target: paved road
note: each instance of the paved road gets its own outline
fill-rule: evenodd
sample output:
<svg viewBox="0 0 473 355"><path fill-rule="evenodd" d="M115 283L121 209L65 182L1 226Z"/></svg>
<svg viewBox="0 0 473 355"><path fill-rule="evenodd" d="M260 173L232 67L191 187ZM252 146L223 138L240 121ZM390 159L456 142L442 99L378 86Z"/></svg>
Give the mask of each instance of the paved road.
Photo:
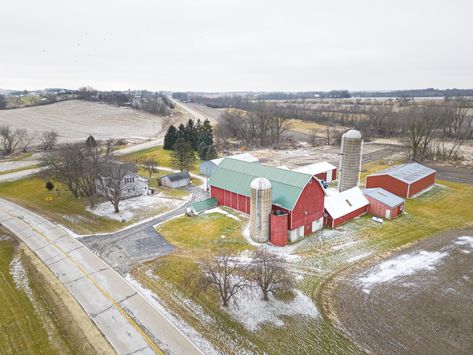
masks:
<svg viewBox="0 0 473 355"><path fill-rule="evenodd" d="M461 183L469 184L473 184L473 169L465 167L457 167L445 166L437 164L425 164L434 169L437 170L437 177L439 180L443 180Z"/></svg>
<svg viewBox="0 0 473 355"><path fill-rule="evenodd" d="M78 239L83 243L91 250L98 255L117 271L124 276L136 265L145 261L154 259L160 256L166 255L173 251L174 247L165 240L152 226L178 216L184 214L188 205L195 200L201 200L207 198L208 194L199 187L193 187L188 190L192 193L192 199L175 210L171 211L146 222L112 234L87 236Z"/></svg>
<svg viewBox="0 0 473 355"><path fill-rule="evenodd" d="M29 169L11 173L4 174L0 175L0 182L5 182L17 180L33 175L39 172L40 172L41 168L32 168L34 169Z"/></svg>
<svg viewBox="0 0 473 355"><path fill-rule="evenodd" d="M77 240L46 219L10 202L0 199L0 223L25 243L51 270L62 282L90 316L112 345L118 354L147 354L162 353L161 349L174 354L197 354L201 353L199 349L155 308L114 270Z"/></svg>

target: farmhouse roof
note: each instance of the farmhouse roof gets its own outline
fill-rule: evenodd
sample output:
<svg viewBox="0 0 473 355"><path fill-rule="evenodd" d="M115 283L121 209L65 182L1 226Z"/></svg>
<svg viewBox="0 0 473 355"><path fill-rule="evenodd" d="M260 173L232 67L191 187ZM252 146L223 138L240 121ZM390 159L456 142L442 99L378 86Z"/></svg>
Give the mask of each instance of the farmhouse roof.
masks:
<svg viewBox="0 0 473 355"><path fill-rule="evenodd" d="M360 188L354 186L353 188L340 192L330 189L327 190L327 195L325 198L325 209L330 216L334 219L344 216L365 206L369 205L369 202L363 194Z"/></svg>
<svg viewBox="0 0 473 355"><path fill-rule="evenodd" d="M219 158L211 160L214 164L218 166L223 160L223 159L228 158L234 159L242 161L251 162L259 162L259 160L255 157L248 153L242 153L240 154L239 154L222 158Z"/></svg>
<svg viewBox="0 0 473 355"><path fill-rule="evenodd" d="M224 158L215 171L209 181L210 185L242 195L246 196L250 196L250 184L256 178L263 177L269 180L272 186L272 192L273 204L289 210L293 209L302 191L305 187L312 179L312 175L274 167L260 164L254 164L250 162L237 160L232 158Z"/></svg>
<svg viewBox="0 0 473 355"><path fill-rule="evenodd" d="M393 208L398 206L405 202L405 200L398 196L393 194L390 192L382 188L369 188L363 190L364 195L368 196L380 202L389 207Z"/></svg>
<svg viewBox="0 0 473 355"><path fill-rule="evenodd" d="M161 177L163 178L167 178L172 182L184 179L190 178L190 176L188 172L178 172L176 173L169 174Z"/></svg>
<svg viewBox="0 0 473 355"><path fill-rule="evenodd" d="M334 170L337 167L325 161L324 162L320 162L302 166L293 169L293 171L301 172L313 175L317 175L318 174L323 173Z"/></svg>
<svg viewBox="0 0 473 355"><path fill-rule="evenodd" d="M395 166L389 168L369 175L370 176L388 175L393 177L406 183L410 184L419 180L436 172L437 171L428 167L415 162L411 163L403 164Z"/></svg>

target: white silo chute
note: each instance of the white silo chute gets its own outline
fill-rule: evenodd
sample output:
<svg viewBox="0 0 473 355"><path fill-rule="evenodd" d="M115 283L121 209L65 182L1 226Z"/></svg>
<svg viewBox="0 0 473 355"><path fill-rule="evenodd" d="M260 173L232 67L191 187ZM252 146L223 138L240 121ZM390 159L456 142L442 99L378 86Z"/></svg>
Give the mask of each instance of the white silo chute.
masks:
<svg viewBox="0 0 473 355"><path fill-rule="evenodd" d="M272 188L271 183L268 179L259 177L253 180L250 185L251 190L250 205L250 236L254 241L263 243L269 241L270 225L270 217L272 206Z"/></svg>

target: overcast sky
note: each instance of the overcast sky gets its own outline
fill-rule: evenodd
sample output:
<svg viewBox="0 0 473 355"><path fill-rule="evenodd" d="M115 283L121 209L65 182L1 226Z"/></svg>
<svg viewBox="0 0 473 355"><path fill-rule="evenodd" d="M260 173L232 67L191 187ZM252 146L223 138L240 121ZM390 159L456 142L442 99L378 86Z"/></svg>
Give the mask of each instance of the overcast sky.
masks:
<svg viewBox="0 0 473 355"><path fill-rule="evenodd" d="M271 1L150 0L83 0L74 2L62 0L3 1L0 10L0 88L23 89L54 87L76 88L87 85L100 89L129 89L215 91L296 91L342 89L356 90L426 88L473 88L473 0L364 1L304 0Z"/></svg>

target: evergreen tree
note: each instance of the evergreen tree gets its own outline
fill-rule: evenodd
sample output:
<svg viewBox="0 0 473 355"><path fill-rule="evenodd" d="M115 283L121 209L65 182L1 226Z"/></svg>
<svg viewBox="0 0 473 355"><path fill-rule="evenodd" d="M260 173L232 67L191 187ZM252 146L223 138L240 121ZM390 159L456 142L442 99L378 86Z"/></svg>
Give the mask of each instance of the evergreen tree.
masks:
<svg viewBox="0 0 473 355"><path fill-rule="evenodd" d="M54 184L49 180L48 180L45 185L45 187L48 191L52 191L54 188Z"/></svg>
<svg viewBox="0 0 473 355"><path fill-rule="evenodd" d="M207 147L205 154L205 160L212 160L218 158L217 150L215 146L213 145L211 145Z"/></svg>
<svg viewBox="0 0 473 355"><path fill-rule="evenodd" d="M178 128L177 137L177 139L181 138L185 140L186 140L186 127L185 125L181 123Z"/></svg>
<svg viewBox="0 0 473 355"><path fill-rule="evenodd" d="M166 150L172 150L177 140L178 136L178 132L176 128L172 125L168 128L164 138L164 143L163 148Z"/></svg>
<svg viewBox="0 0 473 355"><path fill-rule="evenodd" d="M196 157L193 149L190 143L182 138L178 138L175 145L174 144L173 150L170 154L171 156L171 160L170 162L172 167L181 171L187 171L191 170L196 162Z"/></svg>
<svg viewBox="0 0 473 355"><path fill-rule="evenodd" d="M195 125L193 120L189 119L185 128L185 132L184 139L190 143L194 150L197 150L198 138L198 133Z"/></svg>
<svg viewBox="0 0 473 355"><path fill-rule="evenodd" d="M212 126L208 120L206 119L203 124L199 127L198 138L197 143L197 147L201 145L204 142L206 146L210 146L214 144L213 136L213 130Z"/></svg>
<svg viewBox="0 0 473 355"><path fill-rule="evenodd" d="M87 138L85 143L87 148L93 148L97 147L97 143L95 139L92 135L88 135L90 136Z"/></svg>

